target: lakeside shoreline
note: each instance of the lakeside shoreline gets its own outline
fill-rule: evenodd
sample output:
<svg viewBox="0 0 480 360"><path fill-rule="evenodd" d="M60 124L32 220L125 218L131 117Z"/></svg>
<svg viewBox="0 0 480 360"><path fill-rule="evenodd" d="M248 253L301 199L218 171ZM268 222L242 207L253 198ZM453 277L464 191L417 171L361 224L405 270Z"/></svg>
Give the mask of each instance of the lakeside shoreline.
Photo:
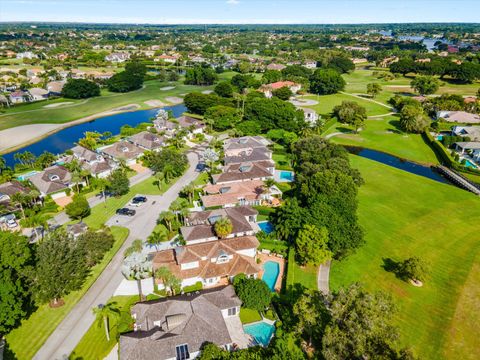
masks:
<svg viewBox="0 0 480 360"><path fill-rule="evenodd" d="M0 145L0 156L14 152L24 147L40 141L45 138L62 130L70 127L98 119L103 117L144 110L149 110L157 108L162 108L168 106L173 106L179 104L166 104L162 107L154 106L146 106L143 108L139 104L133 103L95 114L94 114L61 124L45 123L24 125L11 128L0 131L0 138L7 138L14 139L14 132L17 132L21 128L29 127L27 137L18 142L12 141L6 146ZM38 129L46 125L56 126L55 128L46 131L38 135Z"/></svg>

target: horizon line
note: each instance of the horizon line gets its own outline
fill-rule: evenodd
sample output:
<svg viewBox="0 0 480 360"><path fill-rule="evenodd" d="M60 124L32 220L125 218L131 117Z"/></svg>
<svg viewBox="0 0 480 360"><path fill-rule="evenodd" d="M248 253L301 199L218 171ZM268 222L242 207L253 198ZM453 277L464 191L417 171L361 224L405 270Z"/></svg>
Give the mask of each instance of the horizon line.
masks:
<svg viewBox="0 0 480 360"><path fill-rule="evenodd" d="M290 25L296 26L301 25L385 25L408 24L467 24L471 25L473 24L480 25L480 22L458 21L447 22L439 21L408 22L364 22L366 23L358 22L324 23L307 22L303 23L291 22L282 23L242 22L223 23L209 22L201 23L203 22L167 23L159 23L147 22L143 23L137 22L102 22L80 21L54 21L32 20L27 21L22 20L18 21L0 21L0 24L30 24L34 23L39 24L85 24L108 25L156 25L160 26L169 25L173 25L177 26L184 25L234 25L240 26L245 25L265 25L274 26L283 25L281 26Z"/></svg>

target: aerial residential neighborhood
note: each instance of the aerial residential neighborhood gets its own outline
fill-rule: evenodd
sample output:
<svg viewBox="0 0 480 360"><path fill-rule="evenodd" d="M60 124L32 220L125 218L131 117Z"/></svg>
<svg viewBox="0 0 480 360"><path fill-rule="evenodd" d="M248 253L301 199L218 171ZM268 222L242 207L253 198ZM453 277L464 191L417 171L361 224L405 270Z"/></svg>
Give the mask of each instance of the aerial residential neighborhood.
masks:
<svg viewBox="0 0 480 360"><path fill-rule="evenodd" d="M215 1L90 1L4 0L0 5L0 360L139 360L378 359L401 360L479 360L480 286L480 4L474 0L330 1L219 0Z"/></svg>

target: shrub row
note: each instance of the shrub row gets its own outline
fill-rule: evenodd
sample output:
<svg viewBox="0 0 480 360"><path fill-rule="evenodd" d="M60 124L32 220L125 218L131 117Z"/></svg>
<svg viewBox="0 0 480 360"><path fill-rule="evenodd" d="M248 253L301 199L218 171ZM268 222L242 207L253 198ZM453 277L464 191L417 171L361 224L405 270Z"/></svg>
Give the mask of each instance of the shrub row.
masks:
<svg viewBox="0 0 480 360"><path fill-rule="evenodd" d="M432 148L434 152L438 155L439 155L442 160L443 164L449 167L453 167L455 163L454 159L451 156L447 149L437 140L430 134L428 130L425 130L422 135L426 141Z"/></svg>
<svg viewBox="0 0 480 360"><path fill-rule="evenodd" d="M182 287L184 288L182 290L186 293L188 293L202 290L203 289L203 285L201 281L199 281L194 284L189 286Z"/></svg>

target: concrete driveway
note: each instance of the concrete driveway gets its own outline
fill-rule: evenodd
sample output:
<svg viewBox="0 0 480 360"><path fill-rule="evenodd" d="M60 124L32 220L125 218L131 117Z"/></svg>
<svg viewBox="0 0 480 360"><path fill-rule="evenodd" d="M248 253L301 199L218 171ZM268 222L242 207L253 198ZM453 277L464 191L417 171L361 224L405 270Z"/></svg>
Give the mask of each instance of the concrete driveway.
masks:
<svg viewBox="0 0 480 360"><path fill-rule="evenodd" d="M196 178L200 174L194 170L198 163L198 155L195 151L201 151L201 149L193 149L188 154L189 170L161 196L149 196L149 202L138 208L137 214L130 218L120 218L115 215L107 223L127 227L130 231L128 238L96 281L82 298L58 326L33 358L37 360L47 360L68 358L72 351L95 320L92 309L100 304L104 304L112 296L124 277L121 273L121 268L124 252L135 239L146 239L155 227L157 218L160 212L167 209L178 196L181 189ZM155 199L156 203L152 204Z"/></svg>

